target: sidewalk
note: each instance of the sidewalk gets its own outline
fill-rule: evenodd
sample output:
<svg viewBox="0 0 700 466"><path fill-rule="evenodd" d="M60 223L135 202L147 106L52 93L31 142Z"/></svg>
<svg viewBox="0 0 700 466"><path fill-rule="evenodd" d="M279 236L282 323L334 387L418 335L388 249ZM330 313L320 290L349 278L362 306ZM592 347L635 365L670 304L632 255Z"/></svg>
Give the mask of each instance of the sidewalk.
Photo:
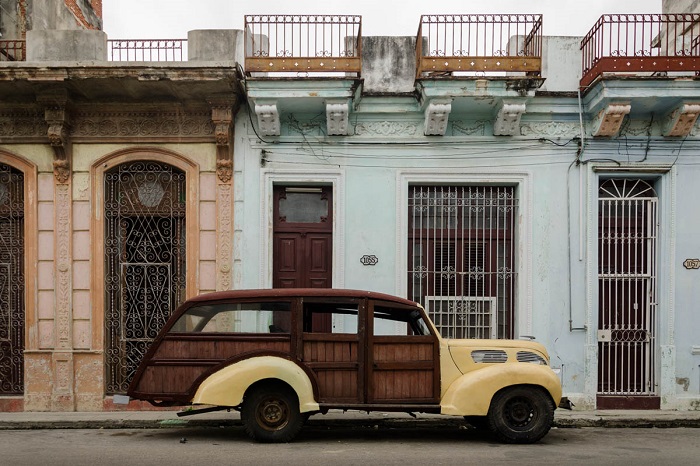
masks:
<svg viewBox="0 0 700 466"><path fill-rule="evenodd" d="M116 429L139 428L172 428L241 426L240 415L236 412L219 411L183 417L178 417L175 411L114 411L112 412L28 412L0 413L0 430L19 429ZM653 411L627 410L569 411L558 409L555 414L554 426L575 428L586 427L655 427L661 428L682 427L700 427L700 411L677 411L659 410ZM465 423L461 417L427 414L416 414L416 418L404 413L367 413L355 411L332 411L325 415L314 415L307 421L307 425L318 427L372 428L423 427L457 427Z"/></svg>

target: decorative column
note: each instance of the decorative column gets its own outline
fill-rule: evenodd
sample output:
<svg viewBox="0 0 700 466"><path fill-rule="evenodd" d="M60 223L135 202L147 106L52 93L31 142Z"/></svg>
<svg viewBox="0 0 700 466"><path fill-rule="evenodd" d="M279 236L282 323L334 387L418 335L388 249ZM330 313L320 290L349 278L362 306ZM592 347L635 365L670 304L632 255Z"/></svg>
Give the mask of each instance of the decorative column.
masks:
<svg viewBox="0 0 700 466"><path fill-rule="evenodd" d="M233 258L232 254L233 236L233 140L233 119L238 108L238 101L235 97L226 99L210 101L212 112L212 120L215 126L216 147L217 155L216 159L217 187L216 192L217 232L216 277L216 290L231 290L232 278L232 264Z"/></svg>
<svg viewBox="0 0 700 466"><path fill-rule="evenodd" d="M53 384L51 396L51 411L71 411L75 410L74 401L72 320L72 240L71 144L69 138L70 122L66 106L68 102L67 95L55 95L44 99L47 104L45 112L45 119L48 125L48 138L54 153L53 169L54 175L55 248L54 252L55 282L55 330L56 340L52 359L53 367Z"/></svg>

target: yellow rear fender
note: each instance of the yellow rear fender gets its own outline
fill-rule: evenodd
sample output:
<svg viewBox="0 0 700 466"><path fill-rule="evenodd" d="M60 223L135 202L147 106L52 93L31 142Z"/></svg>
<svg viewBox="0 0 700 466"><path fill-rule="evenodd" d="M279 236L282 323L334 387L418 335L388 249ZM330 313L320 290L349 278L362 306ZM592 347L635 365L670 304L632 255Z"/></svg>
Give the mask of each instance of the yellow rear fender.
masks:
<svg viewBox="0 0 700 466"><path fill-rule="evenodd" d="M298 365L291 361L280 357L270 356L260 356L246 359L225 367L206 378L200 385L192 400L193 404L206 404L218 406L237 406L241 404L246 390L253 384L259 381L267 379L279 380L288 384L296 393L299 400L300 412L319 411L319 406L314 397L314 392L312 383L305 371Z"/></svg>
<svg viewBox="0 0 700 466"><path fill-rule="evenodd" d="M487 415L492 398L500 390L509 386L524 385L539 386L548 392L552 399L555 407L559 404L562 395L561 384L555 373L548 366L520 363L506 363L502 364L494 364L465 374L456 379L449 387L441 401L441 413L446 414L463 416L467 415L478 416Z"/></svg>

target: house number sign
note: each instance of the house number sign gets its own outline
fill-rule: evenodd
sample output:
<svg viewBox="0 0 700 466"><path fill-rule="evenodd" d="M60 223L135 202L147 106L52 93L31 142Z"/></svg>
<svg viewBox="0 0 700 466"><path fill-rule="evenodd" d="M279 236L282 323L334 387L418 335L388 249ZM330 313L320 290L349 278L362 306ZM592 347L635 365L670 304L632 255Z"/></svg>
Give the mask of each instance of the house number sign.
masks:
<svg viewBox="0 0 700 466"><path fill-rule="evenodd" d="M683 263L684 267L687 269L700 269L700 259L686 259Z"/></svg>
<svg viewBox="0 0 700 466"><path fill-rule="evenodd" d="M374 255L363 255L360 259L360 261L363 265L368 266L373 266L377 264L378 262L378 257Z"/></svg>

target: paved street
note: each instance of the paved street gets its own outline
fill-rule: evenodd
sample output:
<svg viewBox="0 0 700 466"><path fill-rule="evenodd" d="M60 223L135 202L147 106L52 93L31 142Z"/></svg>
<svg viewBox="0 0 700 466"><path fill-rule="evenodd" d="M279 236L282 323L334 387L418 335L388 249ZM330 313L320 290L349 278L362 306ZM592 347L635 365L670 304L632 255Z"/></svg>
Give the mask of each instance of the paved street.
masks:
<svg viewBox="0 0 700 466"><path fill-rule="evenodd" d="M540 444L520 446L497 444L487 436L471 429L448 428L438 429L407 428L403 429L374 429L307 427L293 444L269 445L251 443L240 427L223 428L123 429L12 430L0 431L0 463L7 465L69 465L73 466L124 465L234 464L319 465L395 465L424 464L439 465L464 464L546 464L647 465L673 464L682 465L697 464L700 453L700 430L683 428L672 429L640 428L633 429L575 428L554 429Z"/></svg>

